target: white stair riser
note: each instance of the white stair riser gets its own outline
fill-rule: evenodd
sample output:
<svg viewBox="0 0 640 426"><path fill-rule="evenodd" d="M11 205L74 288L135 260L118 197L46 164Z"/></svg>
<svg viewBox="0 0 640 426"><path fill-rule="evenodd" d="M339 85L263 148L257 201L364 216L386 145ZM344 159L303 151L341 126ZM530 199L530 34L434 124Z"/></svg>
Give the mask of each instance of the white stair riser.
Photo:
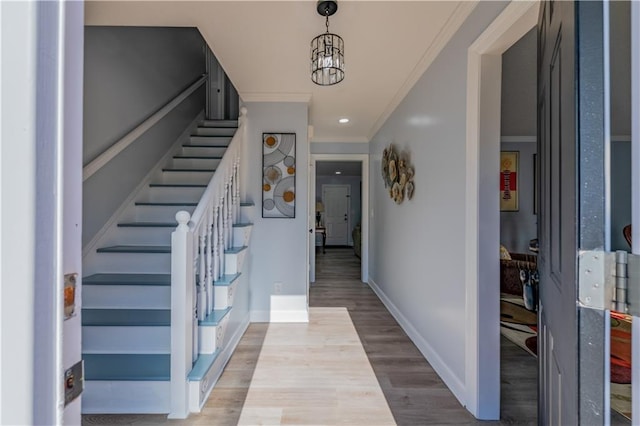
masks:
<svg viewBox="0 0 640 426"><path fill-rule="evenodd" d="M166 354L170 353L170 337L170 326L88 326L82 326L82 339L83 353L133 353L156 354Z"/></svg>
<svg viewBox="0 0 640 426"><path fill-rule="evenodd" d="M181 151L183 156L184 155L213 156L217 156L222 157L227 148L224 146L219 146L215 145L206 147L199 145L207 145L207 143L214 143L207 141L202 144L198 144L198 146L194 146L184 145Z"/></svg>
<svg viewBox="0 0 640 426"><path fill-rule="evenodd" d="M105 246L120 245L171 245L171 234L176 228L160 227L117 227L109 235L104 238L103 243Z"/></svg>
<svg viewBox="0 0 640 426"><path fill-rule="evenodd" d="M222 319L218 325L214 326L199 326L199 342L200 348L199 350L201 354L212 354L221 347L223 341L224 335L228 322L228 315Z"/></svg>
<svg viewBox="0 0 640 426"><path fill-rule="evenodd" d="M214 286L214 309L225 309L233 305L233 297L234 297L237 280L227 286Z"/></svg>
<svg viewBox="0 0 640 426"><path fill-rule="evenodd" d="M163 202L198 202L204 192L205 188L201 187L192 188L186 187L150 187L145 191L147 195L141 197L140 201Z"/></svg>
<svg viewBox="0 0 640 426"><path fill-rule="evenodd" d="M246 253L246 249L236 253L225 253L225 274L235 274L241 271L241 267L243 263Z"/></svg>
<svg viewBox="0 0 640 426"><path fill-rule="evenodd" d="M122 273L155 273L166 274L170 273L171 261L169 253L158 254L140 253L97 253L92 260L92 268L86 272L87 274L99 272Z"/></svg>
<svg viewBox="0 0 640 426"><path fill-rule="evenodd" d="M254 214L255 206L240 206L240 219L241 223L253 223L254 221Z"/></svg>
<svg viewBox="0 0 640 426"><path fill-rule="evenodd" d="M216 380L224 366L224 358L219 356L214 362L209 371L202 381L189 381L189 408L191 412L200 412L200 411L205 399L214 385Z"/></svg>
<svg viewBox="0 0 640 426"><path fill-rule="evenodd" d="M211 179L213 172L193 172L173 171L169 172L165 170L158 179L158 182L174 184L208 184Z"/></svg>
<svg viewBox="0 0 640 426"><path fill-rule="evenodd" d="M221 128L205 127L199 127L196 131L197 136L193 136L190 138L198 138L198 136L222 136L231 138L237 129L230 127Z"/></svg>
<svg viewBox="0 0 640 426"><path fill-rule="evenodd" d="M195 206L157 206L137 205L133 214L132 221L146 221L169 222L174 222L176 213L183 210L192 214L195 209Z"/></svg>
<svg viewBox="0 0 640 426"><path fill-rule="evenodd" d="M251 231L253 226L240 226L233 228L233 244L236 246L248 246L250 239Z"/></svg>
<svg viewBox="0 0 640 426"><path fill-rule="evenodd" d="M84 308L98 308L111 309L115 308L130 309L170 309L171 299L171 290L170 286L143 286L121 285L84 285L82 289L83 305Z"/></svg>
<svg viewBox="0 0 640 426"><path fill-rule="evenodd" d="M85 381L85 385L82 400L82 414L115 414L120 413L143 414L157 414L170 413L170 381Z"/></svg>
<svg viewBox="0 0 640 426"><path fill-rule="evenodd" d="M200 158L173 158L171 161L171 168L186 168L209 169L216 169L221 161L220 159Z"/></svg>

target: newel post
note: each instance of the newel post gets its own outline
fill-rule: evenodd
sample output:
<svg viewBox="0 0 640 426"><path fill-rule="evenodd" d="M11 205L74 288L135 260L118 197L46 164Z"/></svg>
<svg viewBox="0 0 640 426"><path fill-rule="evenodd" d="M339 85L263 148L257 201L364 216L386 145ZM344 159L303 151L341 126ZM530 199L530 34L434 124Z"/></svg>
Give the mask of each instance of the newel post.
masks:
<svg viewBox="0 0 640 426"><path fill-rule="evenodd" d="M185 211L181 211L176 214L178 225L172 234L171 261L171 368L170 373L171 385L171 410L168 418L186 418L189 413L187 376L190 372L192 360L193 332L193 311L194 271L193 232L189 229L190 214Z"/></svg>

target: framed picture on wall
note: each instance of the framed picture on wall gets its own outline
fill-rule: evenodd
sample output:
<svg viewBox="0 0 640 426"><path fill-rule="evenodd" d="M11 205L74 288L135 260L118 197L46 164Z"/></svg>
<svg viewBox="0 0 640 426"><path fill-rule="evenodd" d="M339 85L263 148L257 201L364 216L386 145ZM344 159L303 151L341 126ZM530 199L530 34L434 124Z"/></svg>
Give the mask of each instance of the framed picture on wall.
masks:
<svg viewBox="0 0 640 426"><path fill-rule="evenodd" d="M296 133L263 133L262 138L263 157L262 202L262 218L295 218L296 172Z"/></svg>
<svg viewBox="0 0 640 426"><path fill-rule="evenodd" d="M500 157L500 211L519 211L518 194L518 161L519 151L502 151Z"/></svg>

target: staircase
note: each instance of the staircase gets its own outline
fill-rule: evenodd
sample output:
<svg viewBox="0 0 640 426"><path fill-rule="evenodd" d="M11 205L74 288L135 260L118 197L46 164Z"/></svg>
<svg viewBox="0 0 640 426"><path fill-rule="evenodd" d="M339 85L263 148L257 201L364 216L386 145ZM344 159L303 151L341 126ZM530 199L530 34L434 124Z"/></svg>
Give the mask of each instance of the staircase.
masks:
<svg viewBox="0 0 640 426"><path fill-rule="evenodd" d="M238 174L240 148L233 149L231 144L242 145L242 140L235 142L239 122L205 120L194 131L188 142L179 147L167 162L158 166L148 185L141 189L101 238L96 250L85 256L83 268L86 274L82 284L82 343L85 368L85 388L82 407L83 413L172 413L175 417L187 416L184 410L198 411L227 361L218 356L225 345L225 332L233 306L234 289L239 280L252 226L246 220L253 205L239 203ZM188 409L175 400L188 400ZM192 242L191 246L179 245L182 240ZM186 365L186 372L181 372L180 360ZM177 262L192 266L175 267ZM183 355L190 352L190 358L185 361Z"/></svg>

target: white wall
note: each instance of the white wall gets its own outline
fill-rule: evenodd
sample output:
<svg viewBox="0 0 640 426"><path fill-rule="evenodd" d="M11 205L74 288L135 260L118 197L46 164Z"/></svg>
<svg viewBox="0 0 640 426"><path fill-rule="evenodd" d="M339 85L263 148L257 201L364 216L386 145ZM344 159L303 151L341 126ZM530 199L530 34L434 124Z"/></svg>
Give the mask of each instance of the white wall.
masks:
<svg viewBox="0 0 640 426"><path fill-rule="evenodd" d="M0 7L2 51L2 142L0 150L1 281L0 292L0 424L80 424L80 401L76 400L64 409L63 381L64 369L80 360L80 317L62 324L63 273L80 272L82 116L82 52L84 16L82 3L45 2L1 2Z"/></svg>
<svg viewBox="0 0 640 426"><path fill-rule="evenodd" d="M505 6L506 2L481 2L372 140L371 149L371 182L370 281L400 321L418 347L457 397L464 403L465 385L465 193L467 48ZM380 175L381 152L391 141L400 150L407 150L415 167L415 198L398 206L389 198Z"/></svg>
<svg viewBox="0 0 640 426"><path fill-rule="evenodd" d="M252 321L269 321L270 297L273 293L275 282L282 282L282 294L291 295L306 295L308 275L307 269L308 261L308 180L309 146L307 137L308 107L306 102L249 102L245 104L248 110L247 148L245 152L247 159L246 175L242 184L246 189L247 199L255 203L256 212L250 250L251 301ZM261 217L262 205L262 132L284 133L289 132L296 133L296 195L295 218L279 219Z"/></svg>
<svg viewBox="0 0 640 426"><path fill-rule="evenodd" d="M205 72L204 42L197 29L189 28L86 27L85 34L84 134L84 149L83 162L86 164L190 85ZM83 247L90 241L143 178L205 106L205 90L202 86L129 147L87 180L83 188L84 204Z"/></svg>
<svg viewBox="0 0 640 426"><path fill-rule="evenodd" d="M0 402L0 424L33 424L33 371L34 317L35 235L36 147L35 114L36 98L37 6L35 2L0 2L0 49L1 65L0 86L2 107L0 111L0 260Z"/></svg>

